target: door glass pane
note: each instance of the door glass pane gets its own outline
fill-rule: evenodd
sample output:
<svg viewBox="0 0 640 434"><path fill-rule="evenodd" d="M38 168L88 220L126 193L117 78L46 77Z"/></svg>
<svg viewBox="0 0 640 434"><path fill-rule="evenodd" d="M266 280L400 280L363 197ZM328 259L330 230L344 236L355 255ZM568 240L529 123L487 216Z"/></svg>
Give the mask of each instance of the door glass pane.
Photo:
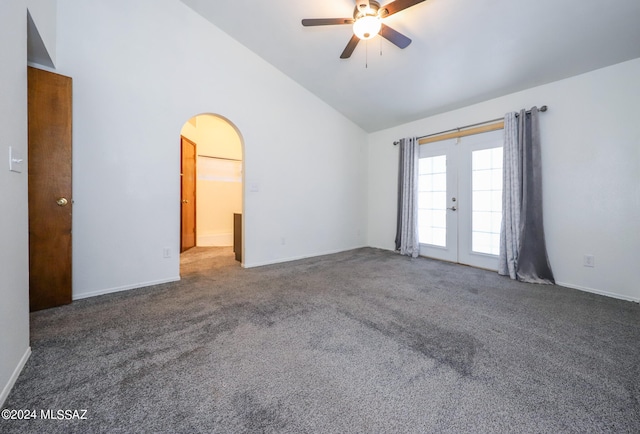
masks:
<svg viewBox="0 0 640 434"><path fill-rule="evenodd" d="M472 152L472 251L494 255L499 255L499 244L502 213L502 147L496 147Z"/></svg>
<svg viewBox="0 0 640 434"><path fill-rule="evenodd" d="M446 247L446 155L424 158L419 159L419 183L418 206L418 219L419 243Z"/></svg>

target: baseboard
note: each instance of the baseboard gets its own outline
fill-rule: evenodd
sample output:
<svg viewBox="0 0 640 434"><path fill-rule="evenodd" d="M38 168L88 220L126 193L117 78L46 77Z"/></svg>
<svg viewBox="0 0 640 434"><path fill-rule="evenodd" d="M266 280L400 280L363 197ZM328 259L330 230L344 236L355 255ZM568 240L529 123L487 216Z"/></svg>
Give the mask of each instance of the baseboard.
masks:
<svg viewBox="0 0 640 434"><path fill-rule="evenodd" d="M560 286L569 288L600 295L633 302L640 303L640 298L636 298L614 293L581 286L563 282L556 281L556 284Z"/></svg>
<svg viewBox="0 0 640 434"><path fill-rule="evenodd" d="M119 292L151 286L156 285L178 281L180 280L180 276L154 281L145 282L113 288L109 288L91 292L79 294L74 294L72 297L73 300L78 300L113 293Z"/></svg>
<svg viewBox="0 0 640 434"><path fill-rule="evenodd" d="M26 351L20 360L14 371L9 379L8 383L4 387L0 395L0 408L2 408L9 394L23 369L31 354L31 347L27 347Z"/></svg>
<svg viewBox="0 0 640 434"><path fill-rule="evenodd" d="M333 254L340 253L348 251L368 247L363 245L358 247L353 247L322 252L320 253L304 255L277 259L276 260L259 262L245 263L244 262L241 264L243 268L252 268L283 263L295 261L310 258Z"/></svg>
<svg viewBox="0 0 640 434"><path fill-rule="evenodd" d="M225 233L221 234L206 234L197 236L197 246L220 247L224 247L233 246L233 233Z"/></svg>

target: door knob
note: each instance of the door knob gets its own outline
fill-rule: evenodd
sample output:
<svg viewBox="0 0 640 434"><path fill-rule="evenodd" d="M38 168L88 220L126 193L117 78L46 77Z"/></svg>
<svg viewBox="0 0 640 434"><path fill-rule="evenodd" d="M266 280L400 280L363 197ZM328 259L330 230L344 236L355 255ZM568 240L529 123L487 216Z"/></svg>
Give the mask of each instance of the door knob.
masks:
<svg viewBox="0 0 640 434"><path fill-rule="evenodd" d="M182 203L187 204L190 202L187 200L182 200Z"/></svg>
<svg viewBox="0 0 640 434"><path fill-rule="evenodd" d="M457 209L457 208L458 207L455 206L447 208L447 209L454 211L458 210Z"/></svg>
<svg viewBox="0 0 640 434"><path fill-rule="evenodd" d="M62 207L67 205L68 204L68 200L66 198L62 197L56 200L57 205Z"/></svg>

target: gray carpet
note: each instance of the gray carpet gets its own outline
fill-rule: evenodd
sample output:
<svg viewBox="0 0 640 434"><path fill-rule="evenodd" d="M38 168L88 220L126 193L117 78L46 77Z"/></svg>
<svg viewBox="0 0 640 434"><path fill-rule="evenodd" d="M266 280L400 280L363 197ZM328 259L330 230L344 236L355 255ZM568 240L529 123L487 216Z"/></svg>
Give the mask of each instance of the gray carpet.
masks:
<svg viewBox="0 0 640 434"><path fill-rule="evenodd" d="M229 250L196 248L183 255L183 281L73 302L72 305L31 314L33 354L3 408L16 409L87 409L86 420L0 421L0 432L55 432L159 432L380 433L384 432L439 433L640 433L640 305L555 286L539 286L515 282L491 272L368 248L255 269L240 269Z"/></svg>

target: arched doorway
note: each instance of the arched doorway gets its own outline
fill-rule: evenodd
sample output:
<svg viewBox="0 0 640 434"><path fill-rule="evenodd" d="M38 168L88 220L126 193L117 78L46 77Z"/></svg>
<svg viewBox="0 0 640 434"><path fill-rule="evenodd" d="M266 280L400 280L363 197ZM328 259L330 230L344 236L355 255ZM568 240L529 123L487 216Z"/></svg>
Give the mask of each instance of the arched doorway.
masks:
<svg viewBox="0 0 640 434"><path fill-rule="evenodd" d="M233 124L223 117L213 114L201 114L193 117L184 124L181 133L181 254L194 247L203 248L213 248L235 256L237 260L242 261L241 216L243 212L243 149L242 138Z"/></svg>

